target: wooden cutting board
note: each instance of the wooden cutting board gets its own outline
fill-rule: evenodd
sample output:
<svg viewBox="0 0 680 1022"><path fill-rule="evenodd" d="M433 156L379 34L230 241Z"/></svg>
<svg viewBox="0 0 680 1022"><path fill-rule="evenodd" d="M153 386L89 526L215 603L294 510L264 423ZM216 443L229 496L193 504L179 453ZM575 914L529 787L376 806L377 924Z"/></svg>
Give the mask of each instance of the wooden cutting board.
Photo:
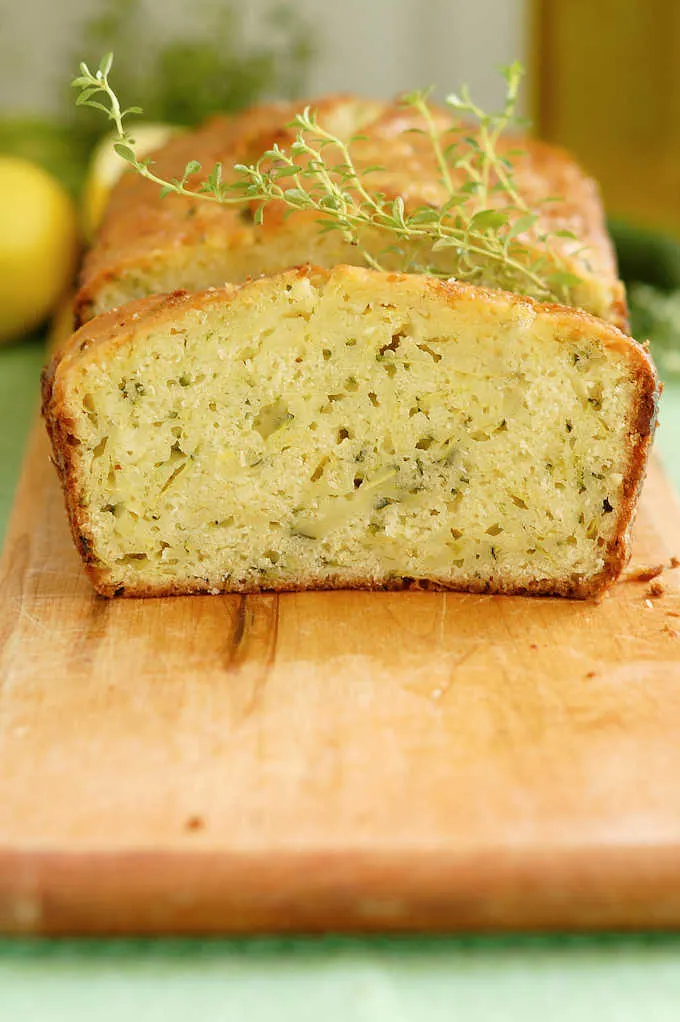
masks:
<svg viewBox="0 0 680 1022"><path fill-rule="evenodd" d="M42 429L37 429L29 452L0 571L0 931L38 933L653 927L680 923L680 569L663 571L664 595L649 599L650 582L621 582L601 604L457 594L340 592L108 602L93 595L74 554ZM653 465L639 516L633 567L665 563L680 552L680 508L658 465Z"/></svg>

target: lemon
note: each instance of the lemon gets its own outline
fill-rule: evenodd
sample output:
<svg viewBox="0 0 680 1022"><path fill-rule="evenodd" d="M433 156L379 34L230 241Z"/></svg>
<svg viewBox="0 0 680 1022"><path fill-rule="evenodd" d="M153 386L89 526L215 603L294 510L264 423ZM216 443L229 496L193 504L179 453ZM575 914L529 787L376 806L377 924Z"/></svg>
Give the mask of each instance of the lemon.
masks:
<svg viewBox="0 0 680 1022"><path fill-rule="evenodd" d="M129 165L115 151L116 136L111 134L104 137L95 148L91 157L82 195L81 206L82 225L86 239L91 240L103 217L111 190ZM173 125L149 122L134 125L135 151L138 157L143 157L164 144L170 138L183 129Z"/></svg>
<svg viewBox="0 0 680 1022"><path fill-rule="evenodd" d="M31 162L19 157L0 155L0 344L8 342L40 325L53 308L73 276L78 248L76 213L71 199L58 181L44 170Z"/></svg>

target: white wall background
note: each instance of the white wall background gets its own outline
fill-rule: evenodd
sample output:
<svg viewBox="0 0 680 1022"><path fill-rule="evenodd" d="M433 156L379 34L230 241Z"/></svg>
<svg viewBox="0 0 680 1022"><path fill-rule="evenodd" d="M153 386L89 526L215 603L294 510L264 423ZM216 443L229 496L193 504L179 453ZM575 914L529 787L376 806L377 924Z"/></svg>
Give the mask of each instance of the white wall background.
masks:
<svg viewBox="0 0 680 1022"><path fill-rule="evenodd" d="M319 38L319 54L310 80L309 95L342 89L386 98L401 90L437 84L441 93L467 82L479 103L487 109L497 103L502 91L495 68L516 59L525 60L527 48L525 37L527 0L295 0L298 8L316 27ZM0 109L22 111L55 109L59 88L63 88L64 62L72 52L79 25L98 10L96 0L0 0ZM158 29L161 34L195 25L196 5L188 0L147 0L151 9L158 12ZM257 31L258 14L268 5L268 0L241 0L251 31ZM97 54L81 55L93 63Z"/></svg>

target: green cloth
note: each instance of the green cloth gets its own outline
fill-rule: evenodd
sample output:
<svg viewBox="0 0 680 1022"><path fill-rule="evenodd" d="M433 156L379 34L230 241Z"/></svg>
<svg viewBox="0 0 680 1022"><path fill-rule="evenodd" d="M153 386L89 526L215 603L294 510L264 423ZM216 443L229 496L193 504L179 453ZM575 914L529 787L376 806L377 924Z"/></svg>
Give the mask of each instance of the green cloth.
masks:
<svg viewBox="0 0 680 1022"><path fill-rule="evenodd" d="M30 424L36 413L39 401L38 378L44 359L44 348L40 339L33 339L22 345L0 350L0 543L4 535Z"/></svg>
<svg viewBox="0 0 680 1022"><path fill-rule="evenodd" d="M5 1022L515 1022L677 1022L680 1012L680 940L672 937L578 939L569 937L497 939L363 939L216 941L0 942L0 1018Z"/></svg>
<svg viewBox="0 0 680 1022"><path fill-rule="evenodd" d="M273 1020L280 1022L476 1022L527 1020L621 1022L676 1022L680 1017L680 935L628 937L454 938L185 941L161 940L52 941L0 940L0 1022L231 1022ZM3 534L29 424L37 406L37 380L42 357L40 345L36 342L0 352L0 530ZM680 487L680 383L665 388L658 445L675 485Z"/></svg>

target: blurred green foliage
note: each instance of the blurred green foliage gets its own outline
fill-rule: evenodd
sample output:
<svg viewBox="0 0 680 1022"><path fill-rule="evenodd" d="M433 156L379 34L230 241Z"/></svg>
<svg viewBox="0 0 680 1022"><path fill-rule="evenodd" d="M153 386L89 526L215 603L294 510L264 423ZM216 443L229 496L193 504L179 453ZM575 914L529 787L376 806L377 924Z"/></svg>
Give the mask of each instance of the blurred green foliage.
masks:
<svg viewBox="0 0 680 1022"><path fill-rule="evenodd" d="M616 249L620 276L627 283L638 281L647 283L662 290L671 290L680 287L680 243L677 239L626 221L609 218L607 225Z"/></svg>
<svg viewBox="0 0 680 1022"><path fill-rule="evenodd" d="M661 373L669 377L680 375L680 290L665 292L649 284L637 282L631 285L629 292L629 300L631 319L631 333L640 340L649 339L653 356Z"/></svg>
<svg viewBox="0 0 680 1022"><path fill-rule="evenodd" d="M78 194L92 148L107 129L105 121L93 111L74 105L75 95L69 84L82 60L95 65L106 51L114 51L116 89L124 101L141 105L145 119L192 126L214 113L238 111L264 97L294 98L302 91L315 50L313 33L308 22L297 13L293 2L273 4L259 19L256 33L247 32L245 0L199 0L194 7L192 28L173 38L158 20L140 0L107 0L106 4L84 24L63 74L64 87L58 117L0 117L0 150L33 159L59 178L73 194Z"/></svg>
<svg viewBox="0 0 680 1022"><path fill-rule="evenodd" d="M75 137L66 124L43 117L14 117L0 118L0 153L8 153L25 158L45 168L48 172L57 177L73 196L77 196L83 181L89 155L90 147L85 138Z"/></svg>
<svg viewBox="0 0 680 1022"><path fill-rule="evenodd" d="M144 109L144 119L191 125L216 112L233 112L252 104L264 95L280 98L294 98L302 90L313 52L311 28L290 5L278 4L266 10L258 25L257 38L250 38L245 25L246 4L239 0L204 0L196 5L194 24L200 27L178 39L163 41L156 22L139 0L110 0L104 12L87 23L71 63L74 75L81 60L96 64L105 51L115 52L116 86L125 103L133 101ZM83 131L88 125L94 137L101 131L101 118L89 118L87 112L79 110L77 121ZM73 93L68 96L68 109L73 110Z"/></svg>
<svg viewBox="0 0 680 1022"><path fill-rule="evenodd" d="M632 335L640 341L649 340L653 356L663 376L680 376L680 243L674 238L619 220L609 220L608 228L615 245L620 275L627 285Z"/></svg>

